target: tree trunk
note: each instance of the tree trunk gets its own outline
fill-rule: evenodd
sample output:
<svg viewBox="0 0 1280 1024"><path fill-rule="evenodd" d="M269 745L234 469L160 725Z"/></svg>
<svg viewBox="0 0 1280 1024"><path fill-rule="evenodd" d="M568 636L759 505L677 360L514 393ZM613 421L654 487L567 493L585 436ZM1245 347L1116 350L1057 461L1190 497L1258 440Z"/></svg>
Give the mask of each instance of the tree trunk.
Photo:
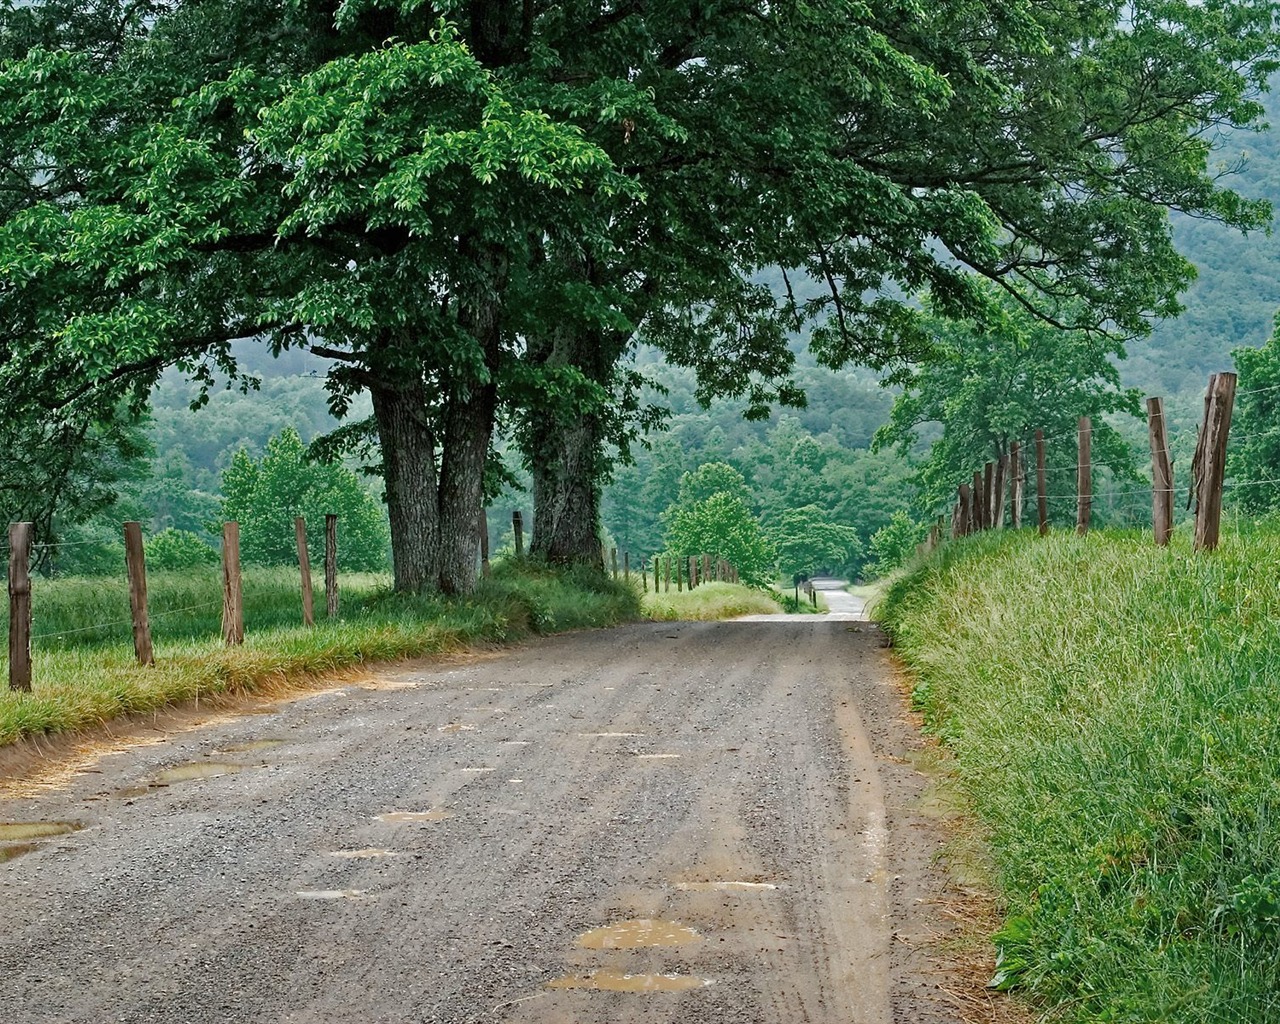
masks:
<svg viewBox="0 0 1280 1024"><path fill-rule="evenodd" d="M396 388L373 386L371 392L383 459L383 471L391 537L395 590L414 592L436 588L440 572L440 528L436 466L436 443L427 415L425 392L419 380Z"/></svg>
<svg viewBox="0 0 1280 1024"><path fill-rule="evenodd" d="M485 378L455 382L444 408L439 497L440 549L438 588L445 594L464 594L473 591L478 577L478 538L474 522L484 502L484 471L494 429L497 406L497 377L501 351L501 297L506 275L506 256L497 249L463 243L464 251L470 250L477 266L483 269L483 283L459 311L458 321L475 340L486 370Z"/></svg>
<svg viewBox="0 0 1280 1024"><path fill-rule="evenodd" d="M599 478L602 440L598 418L587 414L571 424L557 422L556 416L543 413L534 417L543 424L536 428L540 442L532 463L534 510L534 527L531 551L555 563L587 563L603 570L602 552L599 535L601 490Z"/></svg>

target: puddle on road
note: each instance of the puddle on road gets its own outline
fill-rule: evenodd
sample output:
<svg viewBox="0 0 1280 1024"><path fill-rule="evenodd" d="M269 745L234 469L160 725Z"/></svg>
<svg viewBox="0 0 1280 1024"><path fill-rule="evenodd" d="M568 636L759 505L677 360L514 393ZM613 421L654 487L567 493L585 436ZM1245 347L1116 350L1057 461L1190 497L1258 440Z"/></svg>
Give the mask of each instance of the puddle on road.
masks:
<svg viewBox="0 0 1280 1024"><path fill-rule="evenodd" d="M770 883L743 881L712 881L710 882L684 882L676 883L675 888L681 891L696 892L772 891L778 888L776 884Z"/></svg>
<svg viewBox="0 0 1280 1024"><path fill-rule="evenodd" d="M453 812L446 809L436 809L422 812L404 811L398 811L381 814L376 816L376 820L392 823L437 822L453 817Z"/></svg>
<svg viewBox="0 0 1280 1024"><path fill-rule="evenodd" d="M589 931L578 938L575 945L590 949L607 950L678 946L701 941L701 936L695 930L673 922L650 919L638 919L621 922Z"/></svg>
<svg viewBox="0 0 1280 1024"><path fill-rule="evenodd" d="M670 974L628 974L612 969L603 969L586 975L570 975L548 981L545 987L553 989L581 989L612 992L635 993L683 992L710 986L715 983L710 979L690 975Z"/></svg>
<svg viewBox="0 0 1280 1024"><path fill-rule="evenodd" d="M71 833L83 828L82 824L69 821L50 821L48 822L14 822L0 823L0 841L15 840L27 840L44 838Z"/></svg>
<svg viewBox="0 0 1280 1024"><path fill-rule="evenodd" d="M287 741L280 739L257 739L224 745L216 748L219 752L230 753L241 753L272 749L284 745Z"/></svg>
<svg viewBox="0 0 1280 1024"><path fill-rule="evenodd" d="M453 723L438 727L438 732L454 734L466 731L475 731L477 727L472 724L456 723Z"/></svg>
<svg viewBox="0 0 1280 1024"><path fill-rule="evenodd" d="M214 762L200 762L175 767L160 772L153 778L153 784L162 786L187 781L210 779L243 771L243 766L234 764Z"/></svg>
<svg viewBox="0 0 1280 1024"><path fill-rule="evenodd" d="M299 891L294 894L299 898L310 900L327 900L358 899L366 895L366 890L343 889L345 890L309 890Z"/></svg>
<svg viewBox="0 0 1280 1024"><path fill-rule="evenodd" d="M383 848L367 848L363 849L333 851L328 855L341 859L372 859L395 856L395 851Z"/></svg>
<svg viewBox="0 0 1280 1024"><path fill-rule="evenodd" d="M22 843L5 846L0 846L0 864L16 859L39 848L41 844L37 843Z"/></svg>

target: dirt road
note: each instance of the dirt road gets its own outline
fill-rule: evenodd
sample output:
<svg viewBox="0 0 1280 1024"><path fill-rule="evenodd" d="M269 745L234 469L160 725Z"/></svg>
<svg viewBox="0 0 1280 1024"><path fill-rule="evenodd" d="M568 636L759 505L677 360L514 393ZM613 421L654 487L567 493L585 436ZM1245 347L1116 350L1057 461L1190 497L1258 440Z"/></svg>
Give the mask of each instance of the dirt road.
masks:
<svg viewBox="0 0 1280 1024"><path fill-rule="evenodd" d="M804 618L785 623L653 624L569 635L466 662L418 665L143 744L117 744L0 800L0 821L69 823L76 831L1 846L0 1007L7 1022L380 1022L888 1024L944 1022L926 940L947 927L932 899L945 886L932 863L938 839L917 805L925 782L903 757L920 744L906 721L878 631L872 624Z"/></svg>

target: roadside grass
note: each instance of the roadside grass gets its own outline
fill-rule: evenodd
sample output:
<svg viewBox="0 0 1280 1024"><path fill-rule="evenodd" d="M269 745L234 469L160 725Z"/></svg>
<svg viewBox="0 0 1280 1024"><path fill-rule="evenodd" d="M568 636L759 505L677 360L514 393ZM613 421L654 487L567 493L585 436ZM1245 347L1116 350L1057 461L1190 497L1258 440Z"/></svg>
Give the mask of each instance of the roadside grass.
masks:
<svg viewBox="0 0 1280 1024"><path fill-rule="evenodd" d="M644 613L648 618L658 621L713 621L751 614L779 614L783 609L765 593L742 585L719 582L709 582L689 591L644 595L642 605Z"/></svg>
<svg viewBox="0 0 1280 1024"><path fill-rule="evenodd" d="M781 605L781 609L789 614L811 615L824 614L830 610L822 593L818 592L816 606L810 597L802 592L798 600L795 595L794 588L789 589L781 584L774 584L774 599Z"/></svg>
<svg viewBox="0 0 1280 1024"><path fill-rule="evenodd" d="M30 735L86 728L123 714L148 712L192 698L254 691L363 664L459 650L468 646L516 641L530 635L610 625L640 617L639 603L632 589L585 571L558 572L529 563L498 563L472 596L458 599L393 594L385 577L343 577L339 619L324 619L322 594L316 628L302 628L297 572L250 570L244 574L246 637L243 647L227 649L220 640L220 580L217 574L156 574L149 584L157 665L145 669L134 664L129 625L101 626L128 614L127 590L114 580L70 579L34 582L33 693L0 692L0 746Z"/></svg>
<svg viewBox="0 0 1280 1024"><path fill-rule="evenodd" d="M1243 527L1211 555L1193 555L1182 532L1169 549L1156 549L1147 533L1106 531L1075 535L989 534L950 544L890 583L880 614L916 679L914 696L929 725L953 751L957 771L989 836L1004 897L1006 920L996 939L1000 955L996 984L1026 991L1054 1021L1199 1023L1280 1020L1280 526Z"/></svg>

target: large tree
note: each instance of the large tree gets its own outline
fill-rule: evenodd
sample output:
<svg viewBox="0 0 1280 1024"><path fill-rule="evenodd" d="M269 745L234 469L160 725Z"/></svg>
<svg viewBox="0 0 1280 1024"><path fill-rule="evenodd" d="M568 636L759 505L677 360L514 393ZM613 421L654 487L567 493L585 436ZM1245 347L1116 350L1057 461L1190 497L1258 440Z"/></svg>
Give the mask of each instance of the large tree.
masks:
<svg viewBox="0 0 1280 1024"><path fill-rule="evenodd" d="M965 267L998 281L1044 318L1096 330L1136 331L1173 309L1191 270L1171 247L1164 207L1253 227L1267 212L1221 189L1206 168L1214 131L1257 119L1248 95L1272 67L1273 3L976 3L862 5L848 0L743 4L470 0L433 7L411 0L287 0L125 5L62 1L9 7L0 77L0 152L11 179L0 228L0 320L12 341L0 371L6 413L140 399L166 364L205 380L236 371L230 340L259 336L276 349L305 345L335 361L331 382L338 412L357 389L371 391L392 527L397 585L460 591L471 586L484 463L499 416L522 416L538 502L537 546L553 557L598 557L593 541L606 446L636 429L635 380L617 369L638 328L700 374L703 394L739 394L757 414L773 399L795 400L786 332L811 328L813 347L829 365L911 357L925 343L917 309L898 296L928 289L942 313L980 315L983 304ZM770 265L789 270L780 302L755 276Z"/></svg>

